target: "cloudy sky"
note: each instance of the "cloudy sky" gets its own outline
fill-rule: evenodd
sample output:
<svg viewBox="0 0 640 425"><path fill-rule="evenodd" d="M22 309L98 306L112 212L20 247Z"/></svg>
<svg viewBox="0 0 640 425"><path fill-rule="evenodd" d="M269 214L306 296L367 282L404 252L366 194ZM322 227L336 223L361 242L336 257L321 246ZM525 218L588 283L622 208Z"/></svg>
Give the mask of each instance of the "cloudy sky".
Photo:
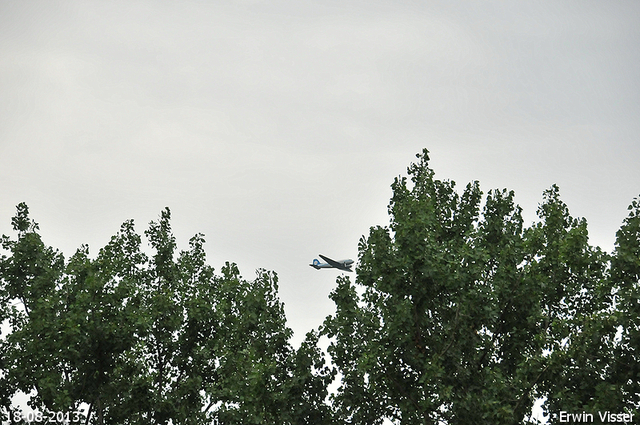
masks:
<svg viewBox="0 0 640 425"><path fill-rule="evenodd" d="M172 210L174 231L181 249L196 231L206 234L208 260L218 271L225 260L237 262L244 277L252 278L257 267L274 270L280 275L280 294L297 341L334 311L328 296L339 273L307 266L318 253L338 258L357 258L357 241L371 226L388 224L387 209L393 178L404 173L417 152L428 147L437 177L454 180L461 186L478 179L483 189L513 188L530 224L543 191L556 182L573 215L588 218L592 242L608 250L633 198L640 194L640 2L633 1L471 1L225 1L0 1L0 233L11 234L10 220L19 202L27 202L47 244L61 249L67 257L86 242L94 255L127 218L134 218L141 233L166 205Z"/></svg>

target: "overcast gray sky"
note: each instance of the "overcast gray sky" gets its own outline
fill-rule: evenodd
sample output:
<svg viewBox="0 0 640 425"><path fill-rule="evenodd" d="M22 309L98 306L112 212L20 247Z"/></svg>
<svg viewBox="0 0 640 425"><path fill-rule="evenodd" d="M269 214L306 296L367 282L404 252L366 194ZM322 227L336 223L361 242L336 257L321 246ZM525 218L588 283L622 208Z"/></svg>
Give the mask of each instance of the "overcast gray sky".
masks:
<svg viewBox="0 0 640 425"><path fill-rule="evenodd" d="M134 218L141 234L166 205L172 209L174 231L181 249L196 231L206 234L208 260L218 271L225 260L237 262L245 278L252 278L257 267L274 270L280 275L280 294L297 341L334 311L328 296L338 273L307 266L318 253L338 258L357 258L357 241L372 225L386 225L391 183L425 146L431 151L432 165L438 178L455 180L460 187L479 179L482 189L513 188L530 224L543 191L556 182L573 215L587 217L593 242L608 250L633 198L640 194L640 1L421 1L179 1L0 1L0 233L11 234L10 220L19 201L27 202L47 244L60 248L67 257L85 242L95 255L125 219Z"/></svg>

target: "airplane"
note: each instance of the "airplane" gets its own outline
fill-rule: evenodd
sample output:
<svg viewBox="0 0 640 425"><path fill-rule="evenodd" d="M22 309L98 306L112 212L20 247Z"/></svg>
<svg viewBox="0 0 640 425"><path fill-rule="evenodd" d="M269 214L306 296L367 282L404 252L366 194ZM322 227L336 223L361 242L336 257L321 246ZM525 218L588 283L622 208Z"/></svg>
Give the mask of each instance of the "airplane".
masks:
<svg viewBox="0 0 640 425"><path fill-rule="evenodd" d="M318 259L314 259L313 262L310 266L316 269L327 268L336 268L348 272L352 272L351 265L355 262L351 259L349 259L338 261L333 260L321 254L318 255L327 263L321 263Z"/></svg>

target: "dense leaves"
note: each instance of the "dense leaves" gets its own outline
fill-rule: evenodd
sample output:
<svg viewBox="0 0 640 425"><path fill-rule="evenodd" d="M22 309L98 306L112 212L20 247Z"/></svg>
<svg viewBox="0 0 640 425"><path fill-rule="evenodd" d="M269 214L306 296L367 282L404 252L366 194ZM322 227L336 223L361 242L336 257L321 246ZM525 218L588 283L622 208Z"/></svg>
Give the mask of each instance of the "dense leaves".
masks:
<svg viewBox="0 0 640 425"><path fill-rule="evenodd" d="M615 285L614 299L617 304L616 316L619 327L620 343L615 347L614 356L615 361L610 366L611 383L608 387L621 395L621 400L625 405L636 409L640 402L640 199L635 199L629 207L630 212L617 234L616 245L611 266L611 278Z"/></svg>
<svg viewBox="0 0 640 425"><path fill-rule="evenodd" d="M492 190L483 201L477 181L468 185L459 195L454 182L435 179L426 149L408 169L411 180L396 178L389 207L390 227L372 227L369 236L360 240L356 284L341 276L331 296L338 310L325 321L323 332L333 340L328 350L343 377L334 401L340 420L354 424L381 424L384 418L403 424L512 424L529 423L534 402L544 397L546 410L555 422L559 412L638 412L638 372L638 298L640 222L637 202L618 235L618 243L613 259L598 248L589 246L586 220L572 218L555 185L546 191L538 212L540 222L524 229L520 208L513 203L514 192ZM615 335L622 328L622 342Z"/></svg>
<svg viewBox="0 0 640 425"><path fill-rule="evenodd" d="M457 192L454 182L435 179L426 149L408 169L409 179L401 176L393 181L389 227L374 227L359 241L359 262L355 283L340 275L331 296L337 308L318 331L311 331L298 349L292 349L275 273L259 269L254 280L243 279L234 263L226 263L218 274L206 263L203 234L193 236L186 251L178 252L166 208L144 233L151 246L149 255L142 250L142 238L128 220L93 259L85 245L67 260L43 242L25 204L19 204L12 223L17 239L2 235L0 263L0 319L10 330L0 338L0 420L12 411L11 396L20 391L34 395L29 402L34 409L71 412L83 404L89 406L87 424L381 424L386 421L401 424L535 424L530 412L538 399L554 424L562 413L631 413L640 418L640 200L633 200L610 254L589 244L586 219L572 218L555 185L544 192L536 223L526 227L512 191L492 189L484 197L476 181ZM330 339L328 351L337 370L327 366L317 340L324 335ZM339 386L327 404L328 388L339 371Z"/></svg>
<svg viewBox="0 0 640 425"><path fill-rule="evenodd" d="M3 248L9 254L1 258L2 319L8 318L12 331L2 342L0 390L5 414L12 409L9 396L19 390L25 393L35 392L29 404L40 411L76 411L82 402L90 406L86 422L96 424L197 424L210 423L239 424L297 424L330 423L330 409L325 403L328 383L334 378L317 346L317 335L312 332L297 351L289 343L292 331L286 327L283 307L277 296L277 275L260 269L253 281L243 280L235 264L226 263L220 276L206 263L203 236L199 234L191 238L189 250L178 253L170 225L170 213L167 208L145 233L154 254L149 257L141 249L141 236L135 233L132 220L125 222L119 231L94 259L90 259L88 247L82 246L67 262L58 251L45 246L37 232L38 225L29 219L27 205L20 204L12 225L18 234L17 241L3 235Z"/></svg>

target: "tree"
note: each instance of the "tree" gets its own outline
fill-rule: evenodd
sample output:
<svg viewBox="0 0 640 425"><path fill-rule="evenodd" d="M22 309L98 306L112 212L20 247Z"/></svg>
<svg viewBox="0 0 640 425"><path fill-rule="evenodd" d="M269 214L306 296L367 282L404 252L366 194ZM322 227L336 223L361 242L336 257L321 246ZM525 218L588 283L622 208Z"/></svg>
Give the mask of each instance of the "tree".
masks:
<svg viewBox="0 0 640 425"><path fill-rule="evenodd" d="M638 412L640 404L640 199L636 198L628 208L630 212L617 234L616 243L611 266L611 278L614 288L612 295L616 301L615 324L620 332L620 341L615 350L609 373L612 377L616 392L621 395L621 402L630 411Z"/></svg>
<svg viewBox="0 0 640 425"><path fill-rule="evenodd" d="M589 245L586 220L572 218L555 185L546 191L538 212L540 222L524 229L520 206L513 204L514 193L495 189L487 194L481 212L482 194L476 181L467 185L461 196L455 190L455 182L437 180L428 165L429 157L426 148L408 170L412 182L396 177L389 209L390 227L372 227L368 237L360 240L356 284L341 276L331 296L336 305L336 313L326 319L321 332L332 340L328 350L343 378L339 389L333 400L341 420L354 424L381 424L384 417L403 424L473 423L478 424L526 424L535 399L546 397L545 407L553 419L561 410L574 411L637 409L637 401L628 395L637 388L638 376L621 366L619 350L623 350L628 364L637 364L637 351L616 344L616 306L612 296L622 279L609 276L609 255ZM637 296L638 223L635 214L619 234L617 271L626 277L627 299ZM638 315L622 314L629 330L627 347L638 347L637 336L631 330ZM621 243L627 234L631 243Z"/></svg>
<svg viewBox="0 0 640 425"><path fill-rule="evenodd" d="M615 250L610 254L588 243L587 220L572 218L555 185L545 191L538 212L539 221L526 228L512 191L492 189L484 198L477 182L469 183L460 195L452 181L436 180L426 149L408 169L410 180L402 176L393 182L389 227L374 227L359 241L359 261L355 283L341 275L331 295L337 310L318 331L309 332L299 349L293 349L282 303L278 300L278 274L260 269L253 280L243 279L236 264L226 262L219 275L206 262L203 234L193 236L186 251L178 252L167 208L144 232L153 253L145 254L132 220L127 221L93 259L84 245L68 259L43 242L25 204L19 204L12 223L18 239L2 235L0 262L0 320L8 320L11 331L0 340L0 415L11 412L10 397L18 391L35 393L29 404L39 410L74 411L83 402L90 406L86 424L319 424L381 424L386 418L400 424L526 424L534 402L540 398L553 423L561 412L624 412L640 414L640 201L635 199L617 235ZM326 366L317 338L330 337L329 352L337 369ZM339 389L326 404L327 388L338 372L342 375Z"/></svg>
<svg viewBox="0 0 640 425"><path fill-rule="evenodd" d="M2 246L10 255L0 257L0 286L2 317L10 320L11 332L2 343L0 387L3 391L2 406L10 413L10 396L18 390L37 393L29 402L34 409L54 411L75 411L82 402L90 406L85 422L95 424L197 424L218 422L228 424L296 424L331 423L331 410L325 403L328 383L333 379L333 371L326 366L317 344L317 334L311 332L297 351L288 343L292 332L286 325L283 306L277 296L277 277L276 273L259 270L254 281L243 280L235 264L226 263L219 277L206 262L203 235L197 234L190 241L190 248L177 254L175 239L171 232L169 208L161 212L160 220L151 222L146 234L154 254L149 257L141 251L141 236L135 233L133 220L126 221L94 260L90 258L88 246L82 246L68 261L57 251L45 246L37 232L38 225L29 219L27 206L20 203L13 225L18 234L17 241L3 235ZM8 308L10 301L23 308Z"/></svg>

